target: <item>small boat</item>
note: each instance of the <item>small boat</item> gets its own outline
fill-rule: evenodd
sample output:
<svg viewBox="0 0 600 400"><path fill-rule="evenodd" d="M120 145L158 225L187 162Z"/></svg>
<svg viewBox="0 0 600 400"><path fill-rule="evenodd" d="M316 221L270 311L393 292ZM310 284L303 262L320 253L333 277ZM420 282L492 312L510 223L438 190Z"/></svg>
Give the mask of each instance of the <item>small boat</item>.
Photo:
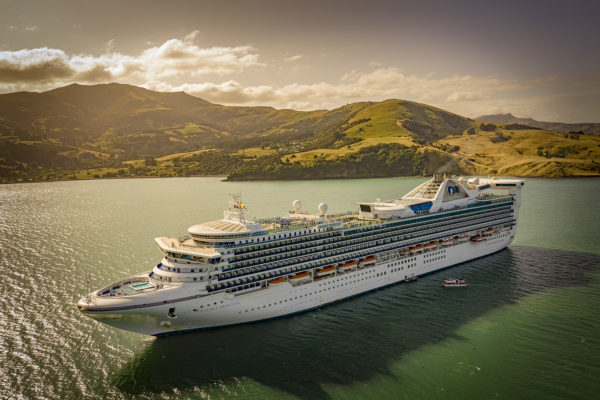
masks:
<svg viewBox="0 0 600 400"><path fill-rule="evenodd" d="M402 248L404 249L400 250L400 255L407 255L409 253L409 249L407 248Z"/></svg>
<svg viewBox="0 0 600 400"><path fill-rule="evenodd" d="M418 245L410 247L409 249L410 253L415 253L419 251L423 250L423 249L425 245L423 244L418 244Z"/></svg>
<svg viewBox="0 0 600 400"><path fill-rule="evenodd" d="M336 269L335 268L334 266L329 266L319 269L316 270L316 276L320 277L329 275L334 273Z"/></svg>
<svg viewBox="0 0 600 400"><path fill-rule="evenodd" d="M455 238L445 238L439 241L442 246L447 246L453 243L454 239Z"/></svg>
<svg viewBox="0 0 600 400"><path fill-rule="evenodd" d="M460 278L451 278L443 281L442 283L444 287L466 287L467 283L464 279Z"/></svg>
<svg viewBox="0 0 600 400"><path fill-rule="evenodd" d="M469 238L470 237L466 234L464 234L456 236L456 240L459 242L466 242Z"/></svg>
<svg viewBox="0 0 600 400"><path fill-rule="evenodd" d="M269 282L269 285L272 286L280 284L286 281L285 280L283 277L281 277L276 279L275 279Z"/></svg>
<svg viewBox="0 0 600 400"><path fill-rule="evenodd" d="M487 240L487 239L480 235L476 235L472 237L469 239L473 242L481 242Z"/></svg>
<svg viewBox="0 0 600 400"><path fill-rule="evenodd" d="M412 282L417 280L419 278L413 274L409 275L411 276L406 276L404 280L406 282Z"/></svg>
<svg viewBox="0 0 600 400"><path fill-rule="evenodd" d="M433 248L437 246L437 242L435 241L431 241L433 242L430 242L424 245L425 250L426 249L430 249Z"/></svg>
<svg viewBox="0 0 600 400"><path fill-rule="evenodd" d="M298 282L301 281L305 280L310 279L311 276L309 272L305 271L306 272L301 272L291 276L289 276L290 281Z"/></svg>
<svg viewBox="0 0 600 400"><path fill-rule="evenodd" d="M485 230L482 233L487 236L488 235L489 235L493 234L494 230L493 228L489 228Z"/></svg>

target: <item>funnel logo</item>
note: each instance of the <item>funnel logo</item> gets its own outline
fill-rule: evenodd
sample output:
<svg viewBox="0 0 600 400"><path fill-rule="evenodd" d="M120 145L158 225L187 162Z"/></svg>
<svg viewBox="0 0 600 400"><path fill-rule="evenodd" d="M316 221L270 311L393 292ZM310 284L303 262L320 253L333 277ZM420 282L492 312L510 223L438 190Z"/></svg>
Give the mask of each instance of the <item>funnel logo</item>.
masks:
<svg viewBox="0 0 600 400"><path fill-rule="evenodd" d="M449 194L451 195L455 194L459 194L460 192L460 187L458 186L448 186L447 189Z"/></svg>

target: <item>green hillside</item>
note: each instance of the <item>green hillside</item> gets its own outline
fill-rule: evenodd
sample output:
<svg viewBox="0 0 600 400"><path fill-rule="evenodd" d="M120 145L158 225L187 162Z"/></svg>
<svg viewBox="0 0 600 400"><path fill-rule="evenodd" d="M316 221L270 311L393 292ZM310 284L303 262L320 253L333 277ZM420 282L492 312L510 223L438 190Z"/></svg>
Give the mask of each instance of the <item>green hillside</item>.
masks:
<svg viewBox="0 0 600 400"><path fill-rule="evenodd" d="M506 129L511 125L502 125L492 132L481 132L476 135L464 135L453 137L448 137L438 142L437 146L448 149L455 148L454 157L464 165L464 171L474 173L511 175L520 176L555 177L582 176L592 176L600 174L600 137L596 136L576 134L563 134L535 129L527 129L517 130Z"/></svg>
<svg viewBox="0 0 600 400"><path fill-rule="evenodd" d="M466 118L428 105L394 99L378 102L351 103L335 109L304 112L263 107L236 107L219 105L182 93L160 93L129 85L113 84L86 86L74 84L42 93L20 92L0 95L0 182L126 176L148 176L229 175L230 179L301 179L308 178L428 174L444 168L454 172L554 176L598 175L598 137L575 134L561 135L516 125L488 124Z"/></svg>
<svg viewBox="0 0 600 400"><path fill-rule="evenodd" d="M422 142L430 141L442 138L450 134L458 134L474 126L473 121L468 119L428 105L401 100L392 99L377 103L370 103L362 109L349 121L350 127L344 131L349 137L367 138L395 136L414 136Z"/></svg>

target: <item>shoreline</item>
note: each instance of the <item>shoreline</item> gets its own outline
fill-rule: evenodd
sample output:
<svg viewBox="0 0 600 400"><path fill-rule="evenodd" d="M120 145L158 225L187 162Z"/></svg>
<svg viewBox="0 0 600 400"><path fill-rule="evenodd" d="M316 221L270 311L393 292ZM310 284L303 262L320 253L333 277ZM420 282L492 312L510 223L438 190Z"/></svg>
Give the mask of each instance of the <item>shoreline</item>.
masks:
<svg viewBox="0 0 600 400"><path fill-rule="evenodd" d="M100 178L72 179L34 180L7 182L0 182L0 185L21 184L46 183L84 181L119 180L132 179L158 179L181 178L222 178L221 182L277 182L312 181L341 180L374 179L397 178L425 178L430 175L396 175L390 176L384 175L380 176L358 177L339 177L317 178L273 179L268 178L256 179L228 179L227 175L189 175L185 176L123 176ZM527 179L551 179L555 180L568 179L589 179L600 178L600 174L596 175L580 175L557 177L529 176L494 174L451 174L455 176L463 176L468 177L472 176L501 177L507 177Z"/></svg>

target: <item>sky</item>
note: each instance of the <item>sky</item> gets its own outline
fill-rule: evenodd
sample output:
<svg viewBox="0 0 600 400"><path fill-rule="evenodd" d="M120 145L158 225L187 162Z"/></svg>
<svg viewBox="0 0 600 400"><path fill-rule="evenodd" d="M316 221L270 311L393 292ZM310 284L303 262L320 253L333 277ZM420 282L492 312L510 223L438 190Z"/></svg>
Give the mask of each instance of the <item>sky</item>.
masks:
<svg viewBox="0 0 600 400"><path fill-rule="evenodd" d="M506 113L548 121L575 122L600 122L600 1L458 0L448 1L410 0L380 1L274 0L218 1L58 0L54 1L0 0L0 94L18 91L43 91L73 83L88 84L115 82L132 84L159 91L182 91L218 104L251 106L262 105L301 110L330 109L358 101L377 101L393 98L422 102L472 118L484 114Z"/></svg>

